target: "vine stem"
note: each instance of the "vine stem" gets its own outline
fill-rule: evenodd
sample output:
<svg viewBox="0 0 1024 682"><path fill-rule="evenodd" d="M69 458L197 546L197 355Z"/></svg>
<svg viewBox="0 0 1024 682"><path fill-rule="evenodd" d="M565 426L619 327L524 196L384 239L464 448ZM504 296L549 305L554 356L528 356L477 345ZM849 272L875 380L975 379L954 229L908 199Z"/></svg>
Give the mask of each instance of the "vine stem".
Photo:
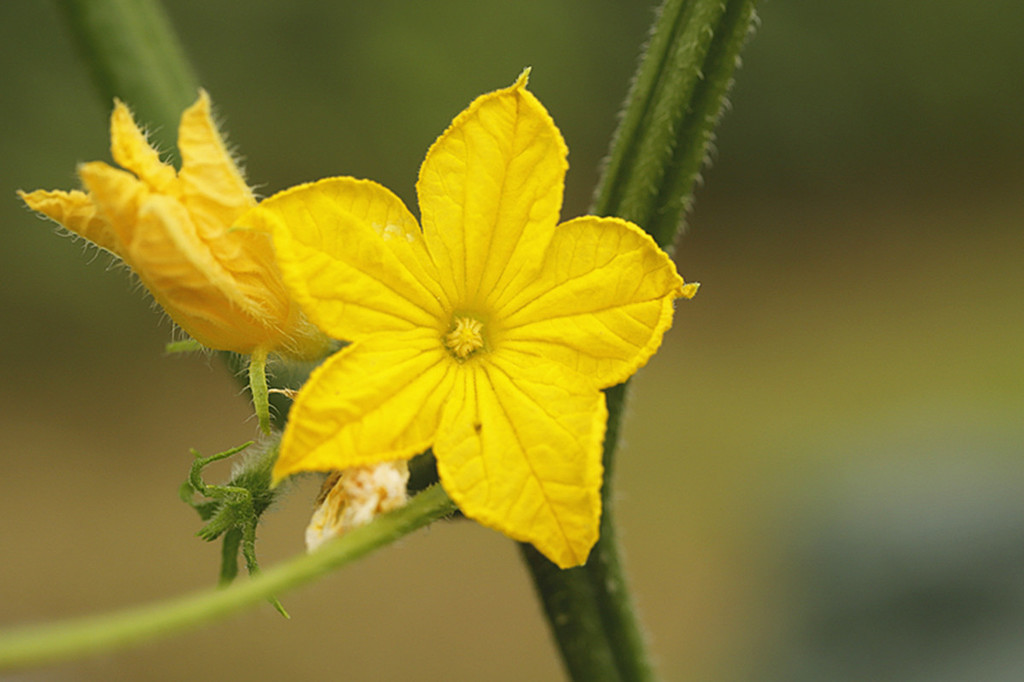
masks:
<svg viewBox="0 0 1024 682"><path fill-rule="evenodd" d="M665 0L658 12L647 47L631 86L591 208L593 214L617 216L641 225L663 248L671 249L680 232L725 101L742 48L754 24L756 0ZM614 472L615 456L626 395L625 383L605 391L609 414L603 457L604 475L600 537L584 567L561 571L526 545L521 550L570 677L578 682L589 681L651 682L656 676L624 572L616 531Z"/></svg>
<svg viewBox="0 0 1024 682"><path fill-rule="evenodd" d="M248 581L235 583L222 589L205 590L171 600L117 612L68 621L20 628L0 633L0 670L4 670L57 662L86 654L94 654L117 650L182 631L226 616L309 582L437 520L453 513L457 508L439 485L434 485L414 497L405 507L379 516L366 526L354 529L311 553L302 555L258 574Z"/></svg>

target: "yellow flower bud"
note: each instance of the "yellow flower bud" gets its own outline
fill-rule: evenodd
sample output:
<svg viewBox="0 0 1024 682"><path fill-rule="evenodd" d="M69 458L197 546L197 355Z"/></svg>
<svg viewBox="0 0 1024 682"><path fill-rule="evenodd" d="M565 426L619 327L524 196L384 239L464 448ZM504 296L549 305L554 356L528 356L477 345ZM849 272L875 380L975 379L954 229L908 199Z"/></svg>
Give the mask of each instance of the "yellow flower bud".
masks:
<svg viewBox="0 0 1024 682"><path fill-rule="evenodd" d="M198 100L182 114L177 145L182 159L180 172L162 161L133 120L127 107L117 100L111 118L111 151L114 160L123 170L98 161L80 165L78 172L86 191L52 191L18 192L28 206L125 261L172 319L203 346L246 354L271 351L294 357L313 358L325 352L326 338L307 320L282 283L269 236L231 225L257 202L211 120L209 96L201 90Z"/></svg>

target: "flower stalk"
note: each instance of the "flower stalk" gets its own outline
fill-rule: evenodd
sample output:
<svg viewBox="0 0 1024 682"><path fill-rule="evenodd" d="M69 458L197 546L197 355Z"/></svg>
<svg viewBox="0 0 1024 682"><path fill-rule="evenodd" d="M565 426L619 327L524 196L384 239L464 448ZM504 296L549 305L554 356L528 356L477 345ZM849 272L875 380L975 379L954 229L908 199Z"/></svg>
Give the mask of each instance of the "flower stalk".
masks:
<svg viewBox="0 0 1024 682"><path fill-rule="evenodd" d="M309 582L454 512L455 506L440 486L435 485L419 494L405 507L379 516L369 524L352 530L324 545L316 552L305 554L222 589L209 589L179 598L114 613L8 631L0 634L0 671L44 664L117 650L163 637L222 618Z"/></svg>

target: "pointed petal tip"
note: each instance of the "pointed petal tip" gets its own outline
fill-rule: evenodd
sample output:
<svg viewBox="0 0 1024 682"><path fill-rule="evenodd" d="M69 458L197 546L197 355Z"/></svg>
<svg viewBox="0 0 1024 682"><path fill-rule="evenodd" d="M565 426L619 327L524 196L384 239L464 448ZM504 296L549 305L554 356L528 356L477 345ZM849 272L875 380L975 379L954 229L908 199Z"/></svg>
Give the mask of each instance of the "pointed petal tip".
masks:
<svg viewBox="0 0 1024 682"><path fill-rule="evenodd" d="M29 209L50 218L46 210L48 201L60 201L60 197L59 190L52 191L44 190L36 190L29 192L19 189L15 191L19 198L25 205Z"/></svg>
<svg viewBox="0 0 1024 682"><path fill-rule="evenodd" d="M527 66L522 71L514 83L512 87L516 89L524 89L527 87L530 74L532 70L532 66Z"/></svg>
<svg viewBox="0 0 1024 682"><path fill-rule="evenodd" d="M692 299L697 293L700 286L700 282L691 282L683 285L680 291L680 297L687 299Z"/></svg>
<svg viewBox="0 0 1024 682"><path fill-rule="evenodd" d="M60 190L36 190L29 192L20 189L15 191L20 200L31 210L41 214L46 217L59 222L55 216L60 215L62 211L73 205L82 193L73 191L67 192Z"/></svg>
<svg viewBox="0 0 1024 682"><path fill-rule="evenodd" d="M138 129L130 108L125 102L120 99L115 97L114 104L110 117L110 131L112 142L118 130L134 128Z"/></svg>
<svg viewBox="0 0 1024 682"><path fill-rule="evenodd" d="M88 162L81 162L76 165L76 173L88 190L91 183L101 176L106 174L110 170L116 170L106 163L102 161L92 161Z"/></svg>
<svg viewBox="0 0 1024 682"><path fill-rule="evenodd" d="M197 92L197 97L195 101L185 109L181 116L183 124L186 117L191 113L208 114L211 112L212 102L208 93L204 88L200 87Z"/></svg>

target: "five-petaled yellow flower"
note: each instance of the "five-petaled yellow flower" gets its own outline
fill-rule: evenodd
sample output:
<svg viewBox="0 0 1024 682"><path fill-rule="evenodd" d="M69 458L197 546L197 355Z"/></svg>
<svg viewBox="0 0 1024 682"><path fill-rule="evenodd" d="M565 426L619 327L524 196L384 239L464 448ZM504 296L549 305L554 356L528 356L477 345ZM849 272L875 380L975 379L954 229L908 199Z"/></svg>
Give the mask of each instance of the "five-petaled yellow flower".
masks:
<svg viewBox="0 0 1024 682"><path fill-rule="evenodd" d="M237 219L257 202L242 175L228 153L210 115L210 99L202 90L196 103L182 114L177 147L183 160L180 172L161 161L123 103L116 100L110 123L112 157L125 171L97 161L79 165L78 172L86 191L52 191L18 192L27 205L122 259L129 265L160 305L180 327L205 347L250 355L275 351L298 357L314 357L326 350L324 337L307 320L282 283L268 235L230 229Z"/></svg>
<svg viewBox="0 0 1024 682"><path fill-rule="evenodd" d="M534 546L562 568L584 563L598 535L602 473L601 448L608 414L602 389L624 381L654 354L672 320L674 298L693 295L696 285L685 285L668 257L639 227L619 219L588 216L558 224L568 149L543 105L526 89L526 73L511 87L477 98L432 146L421 169L417 186L423 229L397 196L373 182L340 177L296 187L266 199L239 224L271 232L284 281L312 320L330 336L353 342L317 368L295 399L274 472L275 480L305 470L335 470L412 457L432 445L442 485L467 516Z"/></svg>

